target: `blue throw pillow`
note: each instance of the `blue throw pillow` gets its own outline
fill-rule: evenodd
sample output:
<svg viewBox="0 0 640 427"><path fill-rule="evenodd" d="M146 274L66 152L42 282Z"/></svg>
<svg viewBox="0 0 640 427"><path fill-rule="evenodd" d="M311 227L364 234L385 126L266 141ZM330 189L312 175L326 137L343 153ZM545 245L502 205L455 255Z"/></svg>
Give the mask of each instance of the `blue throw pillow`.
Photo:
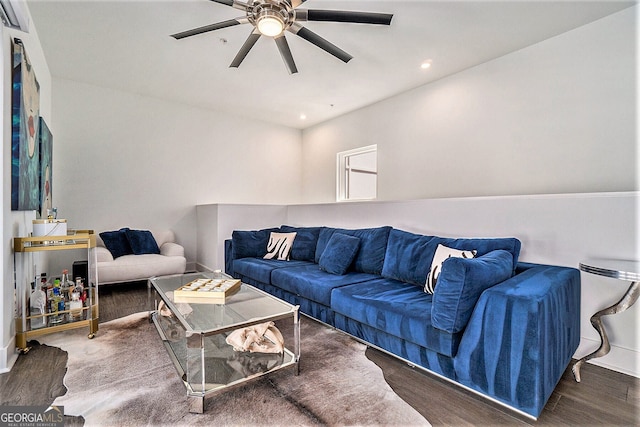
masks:
<svg viewBox="0 0 640 427"><path fill-rule="evenodd" d="M456 333L465 329L477 302L483 291L510 278L513 274L513 255L505 250L497 250L476 258L467 259L453 257L444 261L442 267L433 296L432 305L432 326L450 333Z"/></svg>
<svg viewBox="0 0 640 427"><path fill-rule="evenodd" d="M147 230L134 230L126 229L125 233L134 255L151 254L160 254L160 250L151 232Z"/></svg>
<svg viewBox="0 0 640 427"><path fill-rule="evenodd" d="M123 228L117 231L107 231L99 233L100 236L105 246L110 252L114 259L124 255L134 254L127 238L126 233L127 228Z"/></svg>
<svg viewBox="0 0 640 427"><path fill-rule="evenodd" d="M338 275L344 275L353 261L359 249L360 243L360 238L339 233L334 233L329 240L319 260L319 265L321 269L327 272Z"/></svg>

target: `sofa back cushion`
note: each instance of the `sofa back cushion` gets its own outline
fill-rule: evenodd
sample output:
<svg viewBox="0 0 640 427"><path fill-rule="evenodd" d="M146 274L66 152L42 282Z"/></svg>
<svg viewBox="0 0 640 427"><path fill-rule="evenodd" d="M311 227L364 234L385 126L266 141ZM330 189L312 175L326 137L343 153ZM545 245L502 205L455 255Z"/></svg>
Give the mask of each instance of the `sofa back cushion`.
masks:
<svg viewBox="0 0 640 427"><path fill-rule="evenodd" d="M286 225L282 225L279 230L284 233L289 233L293 232L297 233L292 246L290 254L290 259L295 260L310 261L314 263L317 244L320 232L323 227L295 227Z"/></svg>
<svg viewBox="0 0 640 427"><path fill-rule="evenodd" d="M271 232L279 232L278 228L246 231L241 231L237 230L232 232L232 255L233 259L237 259L250 257L257 258L263 258L267 251L267 246Z"/></svg>
<svg viewBox="0 0 640 427"><path fill-rule="evenodd" d="M521 244L517 238L491 238L487 239L475 238L465 238L457 239L434 236L419 235L396 229L392 229L390 233L382 272L382 276L414 284L421 287L425 285L427 276L429 271L437 248L439 244L458 250L476 251L476 258L495 250L506 250L512 255L514 269L519 256Z"/></svg>
<svg viewBox="0 0 640 427"><path fill-rule="evenodd" d="M438 278L438 284L433 295L431 314L432 325L437 328L453 334L464 330L469 320L477 302L483 291L510 278L513 273L513 259L512 254L504 250L497 250L476 258L462 258L452 257L444 261L442 265L442 270Z"/></svg>
<svg viewBox="0 0 640 427"><path fill-rule="evenodd" d="M320 232L316 249L315 258L315 262L318 263L330 239L335 232L356 237L360 239L359 249L353 262L352 269L357 272L380 275L382 271L387 245L387 241L392 227L386 226L384 227L361 229L347 229L323 228Z"/></svg>

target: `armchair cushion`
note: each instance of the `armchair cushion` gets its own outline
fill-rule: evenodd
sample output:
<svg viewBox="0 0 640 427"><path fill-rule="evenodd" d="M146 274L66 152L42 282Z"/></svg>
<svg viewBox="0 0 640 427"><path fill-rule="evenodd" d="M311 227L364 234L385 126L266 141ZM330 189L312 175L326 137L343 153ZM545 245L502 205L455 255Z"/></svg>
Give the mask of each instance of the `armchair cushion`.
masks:
<svg viewBox="0 0 640 427"><path fill-rule="evenodd" d="M125 229L126 236L133 253L134 255L153 254L160 254L160 250L151 232L147 230L137 230Z"/></svg>
<svg viewBox="0 0 640 427"><path fill-rule="evenodd" d="M133 254L133 252L126 234L128 228L121 228L120 230L114 231L107 231L99 233L100 236L103 241L105 246L110 252L114 259L121 256Z"/></svg>
<svg viewBox="0 0 640 427"><path fill-rule="evenodd" d="M107 247L107 242L113 234L120 233L126 236L126 227L114 232L101 232L96 237L96 246L95 250L97 262L98 278L100 284L130 282L147 279L151 277L156 276L185 273L186 267L185 248L175 241L175 235L173 231L167 230L148 232L144 230L131 230L136 237L155 243L158 253L134 254L131 248L129 254L114 257ZM138 250L145 250L156 251L153 247L144 249L141 245Z"/></svg>

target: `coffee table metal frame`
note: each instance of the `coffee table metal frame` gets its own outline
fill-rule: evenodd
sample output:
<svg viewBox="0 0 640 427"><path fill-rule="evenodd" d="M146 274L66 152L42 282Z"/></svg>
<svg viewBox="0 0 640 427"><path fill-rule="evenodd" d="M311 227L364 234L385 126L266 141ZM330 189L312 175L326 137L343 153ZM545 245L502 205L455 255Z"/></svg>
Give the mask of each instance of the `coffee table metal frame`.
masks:
<svg viewBox="0 0 640 427"><path fill-rule="evenodd" d="M219 278L221 273L199 272L151 278L149 282L150 289L155 291L154 309L151 313L151 317L176 368L186 387L190 412L203 414L205 398L241 385L248 381L281 369L293 367L295 375L299 375L300 344L299 306L292 305L243 282L237 292L227 298L224 304L202 303L175 303L172 291L198 278ZM270 321L277 321L290 318L293 322L293 349L286 348L281 355L259 353L235 352L223 339L234 330Z"/></svg>

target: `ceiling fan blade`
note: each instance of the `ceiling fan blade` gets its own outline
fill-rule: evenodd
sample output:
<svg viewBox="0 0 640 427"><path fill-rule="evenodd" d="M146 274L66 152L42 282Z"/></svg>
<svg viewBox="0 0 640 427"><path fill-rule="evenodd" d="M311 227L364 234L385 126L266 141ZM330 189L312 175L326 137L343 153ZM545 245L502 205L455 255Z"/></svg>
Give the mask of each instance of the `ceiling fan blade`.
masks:
<svg viewBox="0 0 640 427"><path fill-rule="evenodd" d="M246 23L249 23L248 19L244 18L239 18L216 23L200 27L182 32L174 34L170 36L178 40L183 38L208 32L225 28Z"/></svg>
<svg viewBox="0 0 640 427"><path fill-rule="evenodd" d="M299 24L293 24L288 30L304 39L322 49L346 63L353 59L351 55L315 33Z"/></svg>
<svg viewBox="0 0 640 427"><path fill-rule="evenodd" d="M255 29L249 36L234 59L230 66L234 68L238 68L245 58L249 52L261 36L261 34Z"/></svg>
<svg viewBox="0 0 640 427"><path fill-rule="evenodd" d="M239 1L229 0L209 0L211 1L233 7L241 9L246 10L246 4L238 2Z"/></svg>
<svg viewBox="0 0 640 427"><path fill-rule="evenodd" d="M298 9L296 12L296 20L301 21L325 21L332 22L355 23L369 24L386 25L390 25L393 15L385 13L366 12L331 10Z"/></svg>
<svg viewBox="0 0 640 427"><path fill-rule="evenodd" d="M294 74L298 72L297 68L287 41L283 33L279 35L274 38L274 39L290 74Z"/></svg>
<svg viewBox="0 0 640 427"><path fill-rule="evenodd" d="M248 4L240 1L234 0L210 0L212 1L221 4L225 5L238 9L246 11L248 8Z"/></svg>

